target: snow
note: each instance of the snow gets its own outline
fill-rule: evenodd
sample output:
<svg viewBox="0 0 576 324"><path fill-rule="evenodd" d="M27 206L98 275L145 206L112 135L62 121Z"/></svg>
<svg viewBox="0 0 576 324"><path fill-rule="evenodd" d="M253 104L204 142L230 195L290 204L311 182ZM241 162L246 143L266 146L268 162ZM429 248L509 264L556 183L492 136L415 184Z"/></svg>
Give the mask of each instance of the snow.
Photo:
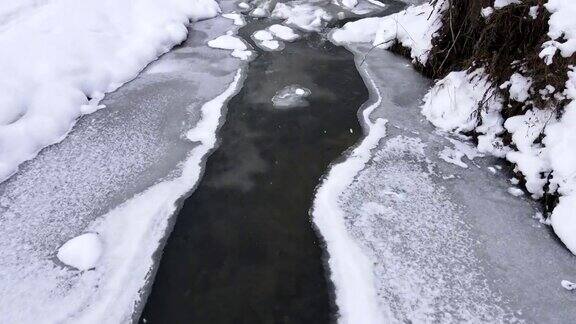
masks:
<svg viewBox="0 0 576 324"><path fill-rule="evenodd" d="M515 187L511 187L507 189L508 193L516 197L519 197L524 195L524 192L519 188Z"/></svg>
<svg viewBox="0 0 576 324"><path fill-rule="evenodd" d="M186 26L188 22L215 16L220 10L216 2L209 0L170 0L166 1L144 0L138 2L113 0L95 1L58 0L47 3L34 1L15 8L10 1L0 4L0 71L0 113L2 120L0 127L0 181L4 181L18 170L20 164L35 157L41 149L62 140L68 134L81 114L94 112L99 108L97 100L88 100L115 90L121 85L135 77L146 65L186 38L187 32Z"/></svg>
<svg viewBox="0 0 576 324"><path fill-rule="evenodd" d="M481 14L483 18L489 18L492 14L494 12L494 8L492 7L486 7L481 10Z"/></svg>
<svg viewBox="0 0 576 324"><path fill-rule="evenodd" d="M244 41L240 38L236 36L230 35L222 35L218 37L207 42L209 47L220 49L229 50L247 50L248 48Z"/></svg>
<svg viewBox="0 0 576 324"><path fill-rule="evenodd" d="M71 239L64 244L59 250L57 254L58 259L63 263L82 271L90 269L95 267L102 253L102 244L97 234L95 233L86 233Z"/></svg>
<svg viewBox="0 0 576 324"><path fill-rule="evenodd" d="M391 316L384 315L378 301L374 275L371 262L347 230L345 222L345 211L338 205L339 196L353 181L357 173L364 168L370 157L370 152L385 134L386 130L386 120L380 119L373 122L369 119L370 113L380 105L382 100L378 100L363 110L362 115L363 121L368 128L367 137L351 153L344 162L333 165L318 189L314 198L312 210L312 218L314 223L318 228L325 241L329 255L330 279L334 283L336 292L336 303L339 309L340 323L384 323Z"/></svg>
<svg viewBox="0 0 576 324"><path fill-rule="evenodd" d="M213 48L227 50L233 50L230 54L232 56L240 59L241 60L249 60L253 56L253 52L249 49L247 44L240 38L233 35L225 34L213 39L208 42L208 46Z"/></svg>
<svg viewBox="0 0 576 324"><path fill-rule="evenodd" d="M272 33L269 32L265 30L261 30L257 31L252 35L254 39L261 41L266 41L273 40L274 37L273 37Z"/></svg>
<svg viewBox="0 0 576 324"><path fill-rule="evenodd" d="M481 102L483 101L485 92L490 90L490 84L487 77L481 69L469 73L465 71L451 72L444 78L438 81L430 91L426 94L422 108L423 115L433 124L437 127L445 131L466 132L475 129L478 123L477 114ZM498 108L499 101L496 96L488 96L489 100L485 103L491 108L488 112ZM487 129L486 132L499 131L497 126L495 130Z"/></svg>
<svg viewBox="0 0 576 324"><path fill-rule="evenodd" d="M233 20L235 26L242 26L246 25L246 22L243 15L236 13L226 13L221 15L223 16L222 17Z"/></svg>
<svg viewBox="0 0 576 324"><path fill-rule="evenodd" d="M510 80L501 85L499 89L509 89L509 94L511 99L522 103L526 101L530 96L529 90L531 90L532 82L532 78L524 76L518 73L514 73L510 78Z"/></svg>
<svg viewBox="0 0 576 324"><path fill-rule="evenodd" d="M576 289L576 283L571 282L567 280L562 280L561 282L561 286L567 290L571 291Z"/></svg>
<svg viewBox="0 0 576 324"><path fill-rule="evenodd" d="M250 5L248 3L244 2L240 2L239 4L238 2L238 7L242 9L249 9L250 7Z"/></svg>
<svg viewBox="0 0 576 324"><path fill-rule="evenodd" d="M268 29L274 36L284 41L286 41L290 42L296 40L300 37L292 28L283 25L277 24L273 24L275 25L271 25Z"/></svg>
<svg viewBox="0 0 576 324"><path fill-rule="evenodd" d="M333 32L331 36L334 41L339 44L359 42L372 42L374 46L385 49L390 47L396 42L409 49L411 54L412 59L416 62L423 64L427 62L429 52L432 47L432 39L441 26L440 20L440 16L446 6L445 1L439 1L435 6L427 2L418 6L411 6L404 10L396 14L380 18L367 18L348 23L342 28Z"/></svg>
<svg viewBox="0 0 576 324"><path fill-rule="evenodd" d="M277 3L270 17L281 19L283 19L285 25L292 25L304 31L319 31L325 26L327 22L332 20L334 18L327 11L307 1L301 0L285 3Z"/></svg>
<svg viewBox="0 0 576 324"><path fill-rule="evenodd" d="M494 8L496 9L500 9L509 5L514 4L519 4L522 2L519 0L495 0L494 4Z"/></svg>
<svg viewBox="0 0 576 324"><path fill-rule="evenodd" d="M544 58L547 64L551 64L554 56L558 50L563 57L571 57L576 51L576 24L573 18L576 14L576 2L569 0L550 0L545 4L545 8L552 14L549 20L549 28L548 35L551 40L544 43L542 52L539 55Z"/></svg>
<svg viewBox="0 0 576 324"><path fill-rule="evenodd" d="M446 147L439 153L439 157L446 162L456 165L463 168L468 168L468 165L462 161L462 158L466 157L469 161L473 161L476 157L483 157L483 155L479 153L477 149L470 144L458 140L450 139L449 140L455 148Z"/></svg>

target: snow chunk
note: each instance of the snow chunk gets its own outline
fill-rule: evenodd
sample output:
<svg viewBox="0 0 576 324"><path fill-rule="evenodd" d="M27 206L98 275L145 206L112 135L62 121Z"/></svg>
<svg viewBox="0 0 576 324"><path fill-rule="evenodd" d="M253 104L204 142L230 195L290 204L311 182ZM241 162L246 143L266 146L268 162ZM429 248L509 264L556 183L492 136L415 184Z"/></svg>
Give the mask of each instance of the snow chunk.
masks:
<svg viewBox="0 0 576 324"><path fill-rule="evenodd" d="M225 13L227 14L222 14L222 17L232 20L233 20L234 25L238 26L242 26L246 25L246 22L243 15L236 13Z"/></svg>
<svg viewBox="0 0 576 324"><path fill-rule="evenodd" d="M549 20L549 30L548 35L551 40L543 44L543 49L540 54L540 57L544 59L547 64L551 64L553 57L558 50L563 57L571 57L576 51L576 24L573 19L576 15L576 2L569 0L549 0L545 6L548 11L552 14ZM565 42L561 42L564 38Z"/></svg>
<svg viewBox="0 0 576 324"><path fill-rule="evenodd" d="M273 34L265 30L260 30L258 31L257 31L252 35L254 39L261 41L273 40Z"/></svg>
<svg viewBox="0 0 576 324"><path fill-rule="evenodd" d="M247 50L248 48L244 41L238 37L230 35L222 35L208 42L208 46L219 49L232 50Z"/></svg>
<svg viewBox="0 0 576 324"><path fill-rule="evenodd" d="M494 4L494 8L496 9L500 9L506 6L513 4L519 4L522 2L519 0L495 0Z"/></svg>
<svg viewBox="0 0 576 324"><path fill-rule="evenodd" d="M507 192L512 195L516 197L519 197L525 194L524 193L520 188L515 187L511 187L507 189Z"/></svg>
<svg viewBox="0 0 576 324"><path fill-rule="evenodd" d="M258 46L264 50L270 51L279 50L283 49L283 43L274 39L274 37L272 33L266 30L260 30L255 32L252 36Z"/></svg>
<svg viewBox="0 0 576 324"><path fill-rule="evenodd" d="M290 42L295 40L299 38L300 36L296 33L294 32L292 28L278 24L271 25L268 29L274 36L284 41L286 41Z"/></svg>
<svg viewBox="0 0 576 324"><path fill-rule="evenodd" d="M576 283L571 282L567 280L562 280L561 283L562 287L566 289L567 290L571 291L576 289Z"/></svg>
<svg viewBox="0 0 576 324"><path fill-rule="evenodd" d="M443 79L438 81L430 91L426 94L422 108L422 112L425 117L437 127L443 130L448 131L464 132L473 130L477 125L477 121L475 115L479 108L479 104L488 90L488 85L485 77L479 72L469 74L465 71L452 72ZM480 80L475 78L480 76Z"/></svg>
<svg viewBox="0 0 576 324"><path fill-rule="evenodd" d="M306 1L294 1L290 3L278 3L271 14L273 18L285 19L284 23L288 25L292 25L304 31L320 31L326 24L326 22L331 21L333 18L330 14L323 9L316 6Z"/></svg>
<svg viewBox="0 0 576 324"><path fill-rule="evenodd" d="M543 133L545 125L550 121L551 113L538 109L527 110L525 114L509 118L505 123L505 127L512 135L512 142L516 146L516 150L507 153L506 158L511 162L516 164L516 168L526 177L526 188L536 198L540 198L544 193L543 188L547 181L547 175L550 170L549 163L544 159L545 153L541 144L534 144L534 141Z"/></svg>
<svg viewBox="0 0 576 324"><path fill-rule="evenodd" d="M95 267L102 253L102 244L97 234L95 233L86 233L71 239L61 246L57 254L58 259L63 263L82 271L88 270Z"/></svg>
<svg viewBox="0 0 576 324"><path fill-rule="evenodd" d="M492 7L486 7L481 10L481 14L483 18L489 18L492 14L494 12L494 8Z"/></svg>
<svg viewBox="0 0 576 324"><path fill-rule="evenodd" d="M514 73L510 78L510 80L501 85L500 88L503 89L509 88L510 98L518 102L524 103L530 96L529 92L531 88L532 84L532 78L524 76L518 73Z"/></svg>

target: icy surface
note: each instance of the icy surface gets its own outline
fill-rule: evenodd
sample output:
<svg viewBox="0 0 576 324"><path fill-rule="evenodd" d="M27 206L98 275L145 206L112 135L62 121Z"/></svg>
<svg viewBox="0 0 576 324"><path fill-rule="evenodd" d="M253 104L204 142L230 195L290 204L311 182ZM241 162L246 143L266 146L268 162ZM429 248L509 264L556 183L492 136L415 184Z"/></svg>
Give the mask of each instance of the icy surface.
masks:
<svg viewBox="0 0 576 324"><path fill-rule="evenodd" d="M150 66L137 78L110 94L101 102L108 107L81 118L67 139L44 150L34 159L23 164L17 174L0 185L0 323L112 323L129 322L138 314L154 262L153 254L159 248L169 226L176 200L192 188L200 175L204 157L215 144L215 132L220 120L222 103L234 93L242 78L238 71L241 63L226 52L209 48L207 42L235 28L231 19L219 18L195 23L185 43ZM64 243L84 233L97 233L103 249L93 270L80 271L65 265L57 257ZM225 11L234 4L224 0L221 4Z"/></svg>
<svg viewBox="0 0 576 324"><path fill-rule="evenodd" d="M134 77L149 63L186 38L188 22L213 17L221 10L214 0L143 0L136 2L124 0L55 0L51 1L16 1L21 5L13 5L11 1L1 1L0 6L0 89L0 164L0 181L4 181L18 170L19 164L36 156L41 149L62 140L69 132L79 117L103 108L98 104L104 93L111 92Z"/></svg>
<svg viewBox="0 0 576 324"><path fill-rule="evenodd" d="M367 107L377 106L368 116L366 137L344 162L334 165L315 196L313 219L327 243L332 280L335 284L341 323L421 322L573 322L576 318L573 308L576 297L559 285L560 281L574 276L576 260L533 215L537 213L537 205L528 199L507 194L510 187L495 158L477 156L465 169L443 161L437 155L447 147L462 152L468 149L459 147L444 134L437 132L420 114L420 101L430 84L402 60L389 53L380 52L368 56L362 67L373 96ZM388 120L386 134L372 126L380 117ZM354 45L360 62L370 45Z"/></svg>

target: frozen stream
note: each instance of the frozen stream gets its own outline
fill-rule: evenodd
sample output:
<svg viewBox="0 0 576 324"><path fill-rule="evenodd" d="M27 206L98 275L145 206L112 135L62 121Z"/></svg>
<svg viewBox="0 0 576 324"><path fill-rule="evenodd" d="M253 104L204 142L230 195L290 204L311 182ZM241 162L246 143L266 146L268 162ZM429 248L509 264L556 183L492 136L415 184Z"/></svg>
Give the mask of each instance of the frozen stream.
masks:
<svg viewBox="0 0 576 324"><path fill-rule="evenodd" d="M446 151L469 151L465 142L437 132L420 114L419 103L430 83L416 73L406 60L384 51L372 51L360 68L367 84L371 87L371 98L364 115L368 135L345 161L334 166L316 196L313 218L327 241L330 258L329 263L336 289L337 304L343 319L348 323L435 322L498 322L573 323L576 319L575 303L576 295L562 288L560 281L576 277L576 258L556 239L551 230L534 218L538 205L526 198L514 197L506 191L512 186L507 180L510 176L497 160L490 158L463 159L459 166L439 158ZM351 47L359 64L369 49L368 45Z"/></svg>
<svg viewBox="0 0 576 324"><path fill-rule="evenodd" d="M511 196L508 170L496 159L475 156L465 140L437 132L420 114L419 104L430 82L414 71L407 61L385 51L373 50L361 66L368 45L355 45L347 49L330 44L321 28L327 14L347 21L342 5L350 0L255 1L251 5L279 4L292 14L291 22L312 29L298 32L300 40L275 43L266 32L255 38L255 33L282 21L278 19L254 19L239 31L234 19L219 17L193 24L187 41L148 67L138 77L107 96L102 103L108 107L80 119L68 137L21 165L19 172L0 185L0 323L192 323L325 323L338 319L346 323L513 322L546 323L574 323L576 295L560 287L561 279L576 281L576 258L535 217L539 206L528 198ZM95 263L82 271L61 262L56 255L61 245L86 232L101 250ZM208 41L238 31L259 55L250 64L231 56L231 51L208 48ZM360 1L354 10L365 15L378 7L369 1ZM235 1L219 1L225 13L240 10ZM386 0L386 12L398 11L404 4Z"/></svg>

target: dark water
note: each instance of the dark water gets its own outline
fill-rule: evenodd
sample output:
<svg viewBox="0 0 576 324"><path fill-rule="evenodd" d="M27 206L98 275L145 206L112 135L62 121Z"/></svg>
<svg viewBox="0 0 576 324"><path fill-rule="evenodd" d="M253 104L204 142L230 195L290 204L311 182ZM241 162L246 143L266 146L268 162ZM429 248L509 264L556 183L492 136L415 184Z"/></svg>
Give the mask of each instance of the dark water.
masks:
<svg viewBox="0 0 576 324"><path fill-rule="evenodd" d="M287 43L283 52L264 52L250 65L243 89L229 102L226 120L219 133L221 144L208 160L203 178L195 192L184 202L173 231L167 242L153 287L140 321L150 323L324 323L333 321L337 311L324 264L322 243L313 228L309 214L315 188L327 167L358 140L361 132L357 116L358 108L368 99L368 91L355 67L353 55L343 48L335 46L316 34L292 44ZM271 99L277 91L293 83L311 90L308 107L281 110L273 108ZM262 29L262 22L253 22L239 31L246 40L254 30Z"/></svg>

